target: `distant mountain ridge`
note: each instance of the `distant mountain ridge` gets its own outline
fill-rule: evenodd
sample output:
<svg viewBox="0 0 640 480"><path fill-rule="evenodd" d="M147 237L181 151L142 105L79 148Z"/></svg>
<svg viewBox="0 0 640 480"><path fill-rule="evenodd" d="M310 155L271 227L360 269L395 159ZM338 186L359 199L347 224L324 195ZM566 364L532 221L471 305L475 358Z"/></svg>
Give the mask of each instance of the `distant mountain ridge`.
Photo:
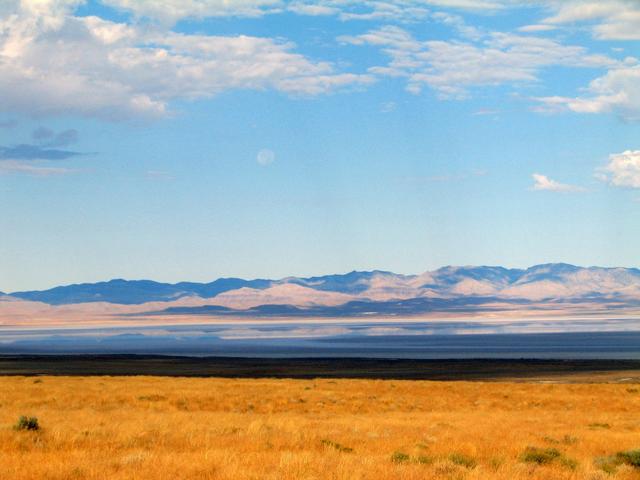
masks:
<svg viewBox="0 0 640 480"><path fill-rule="evenodd" d="M255 288L267 288L271 282L267 280L255 280L249 281L236 278L221 278L209 283L182 282L174 284L156 282L149 280L130 280L116 279L104 282L77 284L55 287L51 289L40 291L27 291L11 293L10 296L26 300L42 302L52 305L60 305L80 303L103 302L129 305L160 301L169 301L192 295L204 298L212 298L219 294L244 287Z"/></svg>
<svg viewBox="0 0 640 480"><path fill-rule="evenodd" d="M173 284L142 280L122 280L61 286L41 291L13 292L2 297L57 306L98 303L139 307L154 301L150 313L179 314L330 316L382 314L386 315L415 314L433 311L466 312L480 309L489 310L496 304L537 308L570 304L590 304L616 308L640 306L640 270L633 268L582 267L561 263L536 265L525 269L511 269L498 266L449 266L417 275L403 275L379 270L310 277L289 277L277 280L263 279L247 280L236 278L222 278L208 283L182 282Z"/></svg>

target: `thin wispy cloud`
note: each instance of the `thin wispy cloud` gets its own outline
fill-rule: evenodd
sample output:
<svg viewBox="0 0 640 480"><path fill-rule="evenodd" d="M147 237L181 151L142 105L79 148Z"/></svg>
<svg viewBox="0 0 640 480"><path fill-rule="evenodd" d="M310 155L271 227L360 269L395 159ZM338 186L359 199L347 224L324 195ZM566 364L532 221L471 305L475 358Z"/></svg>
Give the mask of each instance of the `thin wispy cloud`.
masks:
<svg viewBox="0 0 640 480"><path fill-rule="evenodd" d="M397 108L397 103L392 101L381 103L380 110L383 113L389 113L395 111Z"/></svg>
<svg viewBox="0 0 640 480"><path fill-rule="evenodd" d="M78 170L61 167L55 167L13 160L0 160L0 175L7 174L22 174L32 176L42 177L59 176L76 172Z"/></svg>
<svg viewBox="0 0 640 480"><path fill-rule="evenodd" d="M467 171L456 173L445 173L438 175L412 176L406 176L401 178L402 183L413 184L444 183L452 183L459 182L475 178L484 177L490 173L486 170L477 168L474 168Z"/></svg>
<svg viewBox="0 0 640 480"><path fill-rule="evenodd" d="M174 180L175 176L169 172L161 170L149 170L145 172L145 177L151 180L165 181Z"/></svg>
<svg viewBox="0 0 640 480"><path fill-rule="evenodd" d="M82 153L73 151L56 149L29 144L21 144L9 147L0 146L0 159L5 160L64 160L81 155Z"/></svg>
<svg viewBox="0 0 640 480"><path fill-rule="evenodd" d="M64 147L76 143L80 137L76 129L70 129L55 133L52 129L40 126L32 132L32 139L40 145L46 147Z"/></svg>
<svg viewBox="0 0 640 480"><path fill-rule="evenodd" d="M25 143L9 146L0 146L0 174L19 174L42 177L58 176L76 172L76 169L59 166L60 162L84 155L84 153L60 148L73 144L78 141L78 132L74 129L65 130L57 133L46 127L40 126L32 131L31 140L35 143Z"/></svg>
<svg viewBox="0 0 640 480"><path fill-rule="evenodd" d="M557 27L552 25L544 24L530 24L532 25L527 25L520 27L516 30L527 33L534 32L544 32L553 30L557 29Z"/></svg>
<svg viewBox="0 0 640 480"><path fill-rule="evenodd" d="M494 116L499 114L501 110L495 109L490 109L486 108L484 109L480 109L473 112L472 115L477 116Z"/></svg>

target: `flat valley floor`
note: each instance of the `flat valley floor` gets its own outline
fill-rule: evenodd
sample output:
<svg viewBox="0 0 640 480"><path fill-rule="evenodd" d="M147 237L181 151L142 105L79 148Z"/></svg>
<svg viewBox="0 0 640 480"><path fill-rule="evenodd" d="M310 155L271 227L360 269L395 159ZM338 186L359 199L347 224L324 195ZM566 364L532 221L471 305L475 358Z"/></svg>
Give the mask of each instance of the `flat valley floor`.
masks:
<svg viewBox="0 0 640 480"><path fill-rule="evenodd" d="M640 388L636 372L598 379L615 383L546 383L554 380L510 382L348 379L198 378L138 376L0 376L0 478L7 479L377 479L640 479ZM39 430L18 429L19 416L37 417Z"/></svg>

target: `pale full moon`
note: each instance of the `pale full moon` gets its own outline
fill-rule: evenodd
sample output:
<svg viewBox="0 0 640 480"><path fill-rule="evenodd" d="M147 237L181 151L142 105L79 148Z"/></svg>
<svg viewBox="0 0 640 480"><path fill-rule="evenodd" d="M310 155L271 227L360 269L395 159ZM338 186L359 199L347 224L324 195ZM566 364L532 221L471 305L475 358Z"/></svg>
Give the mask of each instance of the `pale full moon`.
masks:
<svg viewBox="0 0 640 480"><path fill-rule="evenodd" d="M258 152L257 157L257 161L259 165L265 166L270 164L274 162L275 160L275 153L271 150L267 149L263 149Z"/></svg>

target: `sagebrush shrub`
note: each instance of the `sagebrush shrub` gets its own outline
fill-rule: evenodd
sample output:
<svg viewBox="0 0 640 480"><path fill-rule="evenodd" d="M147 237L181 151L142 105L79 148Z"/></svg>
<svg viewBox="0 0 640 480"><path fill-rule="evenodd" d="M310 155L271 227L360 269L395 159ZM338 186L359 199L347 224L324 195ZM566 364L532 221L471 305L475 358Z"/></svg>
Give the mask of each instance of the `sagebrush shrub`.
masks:
<svg viewBox="0 0 640 480"><path fill-rule="evenodd" d="M37 418L33 417L21 416L18 420L14 427L15 430L22 431L36 431L40 429L40 426Z"/></svg>

